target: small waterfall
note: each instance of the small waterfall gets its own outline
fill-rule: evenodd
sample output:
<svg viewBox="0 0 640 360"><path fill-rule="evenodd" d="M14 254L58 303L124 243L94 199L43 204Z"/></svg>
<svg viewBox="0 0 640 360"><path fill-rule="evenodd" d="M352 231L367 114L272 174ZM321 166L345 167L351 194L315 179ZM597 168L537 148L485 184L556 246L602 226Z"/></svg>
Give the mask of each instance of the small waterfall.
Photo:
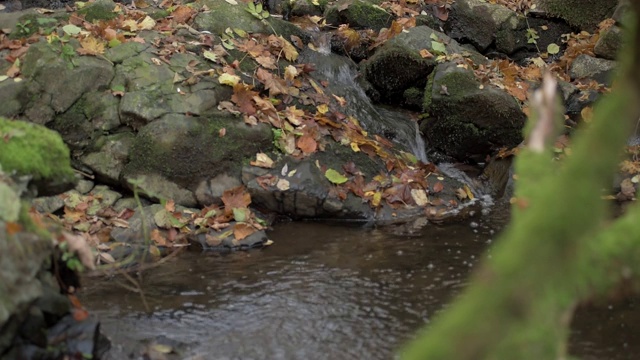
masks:
<svg viewBox="0 0 640 360"><path fill-rule="evenodd" d="M364 90L356 80L359 75L355 64L347 58L334 54L307 50L301 53L301 61L316 64L316 71L311 75L318 80L325 80L329 81L328 92L347 99L347 106L343 111L348 115L352 116L358 120L364 129L370 133L385 137L402 149L413 154L424 163L428 162L424 141L420 135L417 122L411 119L407 113L399 110L374 105L366 94Z"/></svg>

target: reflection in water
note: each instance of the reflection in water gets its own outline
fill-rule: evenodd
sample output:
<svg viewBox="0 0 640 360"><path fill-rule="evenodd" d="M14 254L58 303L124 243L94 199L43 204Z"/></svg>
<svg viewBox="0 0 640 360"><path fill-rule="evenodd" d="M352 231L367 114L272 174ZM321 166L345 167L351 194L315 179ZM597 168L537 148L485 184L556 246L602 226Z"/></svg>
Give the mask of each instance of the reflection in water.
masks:
<svg viewBox="0 0 640 360"><path fill-rule="evenodd" d="M313 223L292 223L277 226L269 235L276 243L268 249L227 254L187 253L160 268L145 273L144 291L154 313L145 314L139 297L109 280L92 281L83 292L83 303L102 319L103 330L116 345L109 355L108 359L122 359L132 354L139 355L142 341L158 340L176 346L180 353L174 358L229 359L391 359L398 346L442 308L461 288L470 269L475 266L493 231L483 226L470 226L428 227L417 234L408 235L400 229L369 229ZM582 353L585 347L577 346L576 353ZM606 357L620 359L627 357Z"/></svg>

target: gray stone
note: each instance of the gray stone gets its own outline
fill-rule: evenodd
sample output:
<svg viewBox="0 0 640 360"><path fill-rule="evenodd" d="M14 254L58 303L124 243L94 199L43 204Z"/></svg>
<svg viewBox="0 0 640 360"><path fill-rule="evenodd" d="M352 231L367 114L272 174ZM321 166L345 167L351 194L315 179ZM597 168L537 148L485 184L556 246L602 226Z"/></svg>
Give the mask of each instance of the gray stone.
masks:
<svg viewBox="0 0 640 360"><path fill-rule="evenodd" d="M102 207L113 206L118 200L122 198L122 194L118 192L114 191L107 186L103 185L96 185L91 192L91 194L100 199Z"/></svg>
<svg viewBox="0 0 640 360"><path fill-rule="evenodd" d="M572 79L579 79L590 78L609 86L611 83L613 72L616 66L616 62L611 60L599 59L588 55L582 54L575 58L569 70L569 74Z"/></svg>
<svg viewBox="0 0 640 360"><path fill-rule="evenodd" d="M54 196L40 197L33 199L32 204L37 211L41 213L53 213L63 208L64 206L64 200L60 196L56 195Z"/></svg>
<svg viewBox="0 0 640 360"><path fill-rule="evenodd" d="M221 197L226 189L234 188L243 184L238 177L230 176L226 173L222 173L209 180L205 180L200 183L195 191L195 195L200 205L205 206L216 204L222 204Z"/></svg>
<svg viewBox="0 0 640 360"><path fill-rule="evenodd" d="M34 83L39 85L39 91L51 96L49 107L57 113L62 113L68 109L86 92L106 89L114 75L113 66L106 60L90 56L79 56L73 58L73 65L67 60L51 49L50 45L44 42L40 42L30 46L23 63L22 72L23 76Z"/></svg>
<svg viewBox="0 0 640 360"><path fill-rule="evenodd" d="M126 197L118 200L113 206L114 210L118 213L126 209L136 210L140 207L134 197ZM140 198L140 204L144 207L151 205L150 201L144 198Z"/></svg>
<svg viewBox="0 0 640 360"><path fill-rule="evenodd" d="M119 183L121 177L121 173L128 160L130 150L135 140L133 133L120 133L103 137L96 142L93 146L98 150L82 156L80 159L82 163L90 168L103 181L113 184Z"/></svg>
<svg viewBox="0 0 640 360"><path fill-rule="evenodd" d="M7 80L0 82L0 99L2 99L2 105L0 108L0 116L11 117L15 117L21 113L29 101L29 97L27 92L26 83L23 81L15 81L12 79L7 79Z"/></svg>
<svg viewBox="0 0 640 360"><path fill-rule="evenodd" d="M80 179L82 180L79 180L75 188L75 190L79 192L81 194L86 194L92 190L95 185L94 181Z"/></svg>
<svg viewBox="0 0 640 360"><path fill-rule="evenodd" d="M135 188L142 194L154 201L172 200L176 203L184 206L193 207L197 205L197 201L194 194L190 190L186 189L158 174L150 173L148 174L139 174L135 176L128 174L123 177L125 181L133 180L136 184L135 187L133 185L129 185L132 190Z"/></svg>
<svg viewBox="0 0 640 360"><path fill-rule="evenodd" d="M601 33L599 38L595 45L594 50L595 55L602 58L611 60L615 60L623 42L623 36L622 29L615 25L610 28L602 32Z"/></svg>

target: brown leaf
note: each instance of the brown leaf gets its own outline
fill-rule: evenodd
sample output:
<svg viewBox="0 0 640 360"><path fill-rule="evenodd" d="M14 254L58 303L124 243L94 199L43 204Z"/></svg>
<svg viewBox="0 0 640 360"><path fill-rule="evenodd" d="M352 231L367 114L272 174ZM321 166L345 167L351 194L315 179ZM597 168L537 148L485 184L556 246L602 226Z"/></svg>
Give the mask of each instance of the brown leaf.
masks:
<svg viewBox="0 0 640 360"><path fill-rule="evenodd" d="M236 223L233 229L233 233L236 240L241 240L252 234L257 230L252 226L246 223Z"/></svg>
<svg viewBox="0 0 640 360"><path fill-rule="evenodd" d="M438 181L438 182L435 183L432 189L434 193L438 193L442 191L444 189L444 185L442 184L443 183Z"/></svg>
<svg viewBox="0 0 640 360"><path fill-rule="evenodd" d="M239 186L231 189L225 190L221 198L222 201L225 206L225 213L232 213L233 208L244 208L248 207L251 202L251 198L250 195L243 186Z"/></svg>
<svg viewBox="0 0 640 360"><path fill-rule="evenodd" d="M168 243L166 239L162 234L159 229L153 229L150 236L153 241L159 246L167 246L167 242Z"/></svg>

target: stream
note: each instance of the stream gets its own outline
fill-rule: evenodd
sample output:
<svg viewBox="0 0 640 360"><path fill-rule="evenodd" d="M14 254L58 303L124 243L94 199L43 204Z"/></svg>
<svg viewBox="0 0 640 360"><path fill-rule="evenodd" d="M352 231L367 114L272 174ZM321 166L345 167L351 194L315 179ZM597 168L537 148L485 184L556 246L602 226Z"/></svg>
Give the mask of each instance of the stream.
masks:
<svg viewBox="0 0 640 360"><path fill-rule="evenodd" d="M101 319L103 332L109 337L113 345L106 359L139 359L149 344L160 344L173 351L167 359L393 359L399 347L444 308L465 287L468 276L482 258L490 255L489 245L508 220L507 205L497 205L488 215L470 222L445 226L428 225L423 227L401 226L378 228L361 224L304 222L278 224L268 233L274 244L264 249L222 254L187 250L164 265L144 272L142 288L151 311L147 313L140 295L126 289L124 279L87 278L80 298L87 308ZM343 58L327 52L303 52L300 58L317 65L318 80L330 79L330 93L345 97L350 105L344 111L359 120L367 131L387 137L399 147L411 152L419 159L426 162L425 147L415 122L406 113L375 106L356 82L357 72L354 64ZM579 308L574 320L569 352L583 359L636 359L640 353L640 300L609 300ZM450 166L440 164L445 173L464 181L465 177Z"/></svg>
<svg viewBox="0 0 640 360"><path fill-rule="evenodd" d="M491 217L480 222L445 226L428 225L420 229L397 227L379 229L350 224L310 223L289 223L276 225L269 235L276 243L264 249L224 254L187 251L165 264L144 273L143 289L152 313L146 313L140 296L124 288L122 279L86 279L81 299L86 307L101 319L103 331L113 343L107 359L140 358L145 346L151 343L167 345L175 352L169 359L392 359L398 347L442 309L464 288L469 273L478 263L507 217L494 211ZM584 359L635 359L640 352L640 311L637 300L622 300L581 308L574 320L570 352Z"/></svg>

